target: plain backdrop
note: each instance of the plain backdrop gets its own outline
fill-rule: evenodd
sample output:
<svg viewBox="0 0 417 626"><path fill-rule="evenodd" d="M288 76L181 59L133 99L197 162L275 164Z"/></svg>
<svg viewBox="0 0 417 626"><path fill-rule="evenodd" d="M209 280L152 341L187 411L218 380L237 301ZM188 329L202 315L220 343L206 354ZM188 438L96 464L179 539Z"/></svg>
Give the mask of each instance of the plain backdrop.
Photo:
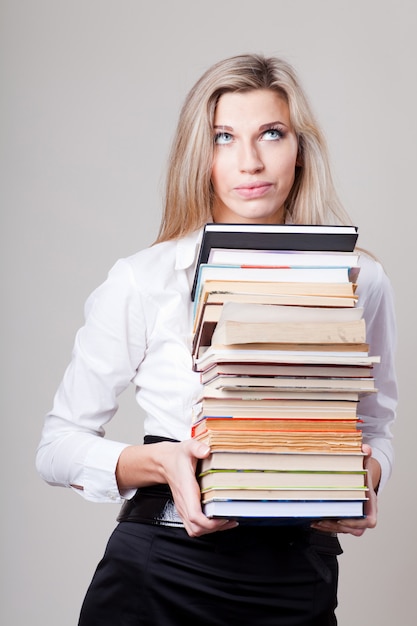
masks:
<svg viewBox="0 0 417 626"><path fill-rule="evenodd" d="M82 323L85 297L102 281L115 261L153 243L160 219L165 164L179 109L189 88L208 66L229 55L252 52L283 56L295 66L327 137L338 191L360 230L359 243L380 257L394 285L399 328L398 369L401 396L395 434L396 464L392 479L380 497L378 527L361 538L343 537L338 617L340 625L412 626L417 623L415 593L416 535L416 391L415 239L416 117L416 6L414 0L216 0L209 3L196 0L3 0L0 5L1 292L2 296L1 445L1 624L17 626L75 626L83 596L115 521L119 505L89 503L68 490L45 485L35 471L34 460L42 423L71 354L74 333ZM120 411L107 435L134 442L142 440L142 418L130 392L121 397Z"/></svg>

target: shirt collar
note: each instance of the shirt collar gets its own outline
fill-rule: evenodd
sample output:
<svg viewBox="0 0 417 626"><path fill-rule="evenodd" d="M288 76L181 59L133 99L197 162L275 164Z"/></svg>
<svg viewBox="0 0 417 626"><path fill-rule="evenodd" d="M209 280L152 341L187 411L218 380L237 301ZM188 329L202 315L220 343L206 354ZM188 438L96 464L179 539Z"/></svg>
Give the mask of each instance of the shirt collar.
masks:
<svg viewBox="0 0 417 626"><path fill-rule="evenodd" d="M187 269L193 265L197 259L197 255L201 242L204 228L202 228L192 232L181 239L177 240L175 270L182 270ZM291 216L287 212L285 222L287 224L292 224Z"/></svg>
<svg viewBox="0 0 417 626"><path fill-rule="evenodd" d="M192 266L196 260L199 247L202 239L203 229L200 229L185 236L177 241L175 269L178 270L183 270Z"/></svg>

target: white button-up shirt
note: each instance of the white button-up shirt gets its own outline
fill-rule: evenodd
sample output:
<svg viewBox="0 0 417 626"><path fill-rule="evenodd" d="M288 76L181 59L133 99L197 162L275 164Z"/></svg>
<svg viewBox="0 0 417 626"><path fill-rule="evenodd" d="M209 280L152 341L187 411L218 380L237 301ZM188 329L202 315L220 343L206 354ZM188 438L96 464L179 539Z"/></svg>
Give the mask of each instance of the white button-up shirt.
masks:
<svg viewBox="0 0 417 626"><path fill-rule="evenodd" d="M201 235L200 231L179 240L160 243L116 263L109 273L107 280L92 293L86 302L84 326L77 333L71 361L55 396L52 410L46 417L37 455L37 467L42 477L49 483L63 486L80 485L84 488L76 492L93 501L120 501L134 492L119 494L115 476L115 470L120 453L128 444L110 440L104 436L104 426L117 412L119 395L131 382L135 385L137 402L144 412L144 433L182 440L191 437L192 406L199 400L201 392L200 374L193 370L191 351L192 341L193 309L190 294ZM397 390L394 363L396 336L395 318L391 285L380 264L362 253L358 284L359 306L363 307L371 355L381 355L381 363L375 366L374 372L378 393L362 397L358 412L363 421L364 441L370 444L382 470L381 489L389 476L393 458L390 427L395 417Z"/></svg>

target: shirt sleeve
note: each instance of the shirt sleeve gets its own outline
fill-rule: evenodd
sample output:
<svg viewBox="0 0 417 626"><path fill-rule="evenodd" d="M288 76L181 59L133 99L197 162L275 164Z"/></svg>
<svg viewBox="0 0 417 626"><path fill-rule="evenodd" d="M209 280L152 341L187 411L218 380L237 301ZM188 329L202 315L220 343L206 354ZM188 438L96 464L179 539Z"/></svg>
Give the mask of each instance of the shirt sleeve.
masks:
<svg viewBox="0 0 417 626"><path fill-rule="evenodd" d="M116 465L121 452L128 444L105 439L105 426L118 409L117 397L130 383L144 355L146 344L146 323L141 301L130 264L125 260L119 260L109 273L107 280L91 294L85 305L85 325L77 332L71 360L55 396L52 411L46 416L36 459L37 468L42 478L50 484L69 487L79 486L74 490L88 500L104 502L119 502L124 497L130 497L130 493L119 493L115 476Z"/></svg>
<svg viewBox="0 0 417 626"><path fill-rule="evenodd" d="M398 393L395 366L397 339L397 333L393 291L392 286L380 263L368 258L361 270L358 285L359 300L358 305L364 306L364 316L366 324L367 340L369 344L371 355L380 356L380 362L374 366L374 375L377 392L363 397L359 402L358 415L363 421L363 441L372 447L373 457L377 459L381 466L381 479L379 487L379 492L383 489L391 474L394 457L391 428L396 416ZM364 278L361 285L360 278Z"/></svg>

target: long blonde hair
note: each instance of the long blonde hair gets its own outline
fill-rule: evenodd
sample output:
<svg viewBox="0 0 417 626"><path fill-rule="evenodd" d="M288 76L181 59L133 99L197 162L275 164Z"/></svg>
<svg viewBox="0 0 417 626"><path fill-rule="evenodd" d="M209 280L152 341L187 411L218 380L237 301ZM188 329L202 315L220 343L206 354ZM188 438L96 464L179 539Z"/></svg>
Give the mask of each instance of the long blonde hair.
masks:
<svg viewBox="0 0 417 626"><path fill-rule="evenodd" d="M272 57L268 58L258 54L249 54L230 57L215 64L204 73L188 94L182 108L168 163L163 215L157 241L165 241L181 237L197 229L212 219L211 213L213 194L210 182L214 148L213 123L216 106L221 95L228 92L241 92L263 89L273 90L286 100L289 107L291 121L298 140L300 166L296 166L295 183L285 203L286 214L293 223L316 224L333 223L350 224L351 220L343 208L336 193L331 175L326 142L292 66L282 59Z"/></svg>

